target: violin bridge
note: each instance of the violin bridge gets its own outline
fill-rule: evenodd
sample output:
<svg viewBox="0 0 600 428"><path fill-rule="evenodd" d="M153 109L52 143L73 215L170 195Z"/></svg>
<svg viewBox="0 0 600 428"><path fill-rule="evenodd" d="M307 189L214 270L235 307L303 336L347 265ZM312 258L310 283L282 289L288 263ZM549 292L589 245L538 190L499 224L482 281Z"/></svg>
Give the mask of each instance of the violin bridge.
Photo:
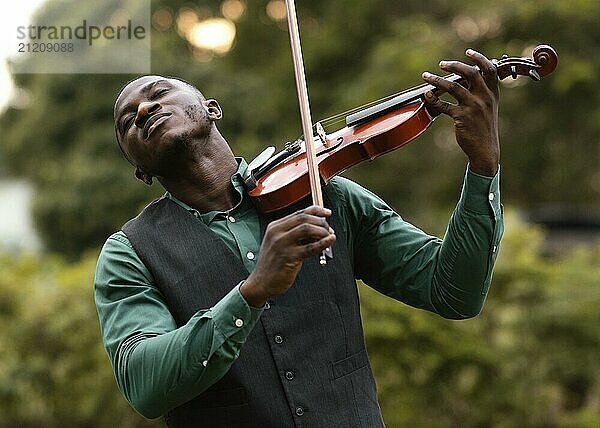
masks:
<svg viewBox="0 0 600 428"><path fill-rule="evenodd" d="M321 123L317 122L315 125L316 131L317 136L318 136L325 147L329 147L330 146L330 142L327 138L327 136L323 127Z"/></svg>

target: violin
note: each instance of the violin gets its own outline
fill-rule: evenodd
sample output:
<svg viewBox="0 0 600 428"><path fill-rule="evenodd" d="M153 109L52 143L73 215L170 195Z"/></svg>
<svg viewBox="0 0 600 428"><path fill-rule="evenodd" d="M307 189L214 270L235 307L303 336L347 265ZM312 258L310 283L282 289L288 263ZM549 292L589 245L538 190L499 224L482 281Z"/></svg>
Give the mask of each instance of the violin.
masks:
<svg viewBox="0 0 600 428"><path fill-rule="evenodd" d="M320 184L325 185L332 177L361 162L374 159L381 155L395 150L407 144L427 130L437 116L429 111L424 100L425 92L430 91L439 96L442 91L428 83L398 93L367 105L316 123L311 129ZM249 194L259 211L266 213L274 212L292 205L312 192L307 159L307 145L302 138L292 142L288 142L283 150L276 154L274 147L269 147L250 163L244 179ZM500 80L510 77L527 76L537 81L554 71L558 63L558 55L550 45L540 45L535 48L531 58L503 56L500 60L492 60ZM325 133L325 127L337 122L342 118L344 122L343 127L330 133ZM464 83L464 78L455 73L443 77L451 82Z"/></svg>

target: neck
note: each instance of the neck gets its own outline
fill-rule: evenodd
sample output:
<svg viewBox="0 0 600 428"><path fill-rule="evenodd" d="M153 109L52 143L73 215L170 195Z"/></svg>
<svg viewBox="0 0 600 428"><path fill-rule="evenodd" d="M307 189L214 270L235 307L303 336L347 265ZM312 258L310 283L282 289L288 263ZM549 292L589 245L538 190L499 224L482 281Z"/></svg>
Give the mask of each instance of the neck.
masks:
<svg viewBox="0 0 600 428"><path fill-rule="evenodd" d="M213 211L227 211L233 208L238 201L238 196L231 182L231 177L236 173L238 166L233 154L223 137L219 133L217 144L203 144L199 146L211 149L195 150L183 166L179 167L176 175L159 179L164 188L177 198L202 213Z"/></svg>

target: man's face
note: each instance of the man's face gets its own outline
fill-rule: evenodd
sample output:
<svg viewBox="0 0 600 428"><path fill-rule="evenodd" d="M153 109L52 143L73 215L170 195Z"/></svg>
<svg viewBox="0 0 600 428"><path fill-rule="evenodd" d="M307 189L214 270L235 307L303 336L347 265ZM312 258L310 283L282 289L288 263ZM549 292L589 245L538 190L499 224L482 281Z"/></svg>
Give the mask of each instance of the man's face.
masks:
<svg viewBox="0 0 600 428"><path fill-rule="evenodd" d="M187 143L193 138L200 138L210 131L211 123L203 100L198 92L185 83L175 79L169 79L158 76L144 76L128 84L122 91L115 104L114 115L118 139L127 155L138 168L149 174L161 176L177 157L185 153Z"/></svg>

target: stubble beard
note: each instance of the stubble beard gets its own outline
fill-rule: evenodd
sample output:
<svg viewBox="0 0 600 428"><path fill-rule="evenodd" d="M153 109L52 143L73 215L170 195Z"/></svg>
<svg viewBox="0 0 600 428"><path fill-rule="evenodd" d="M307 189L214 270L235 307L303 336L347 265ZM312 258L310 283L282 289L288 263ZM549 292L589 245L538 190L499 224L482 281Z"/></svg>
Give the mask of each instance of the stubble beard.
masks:
<svg viewBox="0 0 600 428"><path fill-rule="evenodd" d="M195 125L196 131L190 130L183 131L174 137L171 143L164 150L161 163L164 169L165 176L175 176L179 174L191 161L199 161L202 156L201 150L198 144L202 147L206 147L209 139L212 127L212 123L206 118L201 115L200 106L192 104L187 107L183 110L189 121ZM198 128L203 130L197 133ZM205 119L206 123L201 124Z"/></svg>
<svg viewBox="0 0 600 428"><path fill-rule="evenodd" d="M166 147L162 155L161 165L164 170L161 175L166 177L167 176L177 175L179 169L189 161L191 154L192 138L189 132L184 132L174 137L172 143Z"/></svg>

